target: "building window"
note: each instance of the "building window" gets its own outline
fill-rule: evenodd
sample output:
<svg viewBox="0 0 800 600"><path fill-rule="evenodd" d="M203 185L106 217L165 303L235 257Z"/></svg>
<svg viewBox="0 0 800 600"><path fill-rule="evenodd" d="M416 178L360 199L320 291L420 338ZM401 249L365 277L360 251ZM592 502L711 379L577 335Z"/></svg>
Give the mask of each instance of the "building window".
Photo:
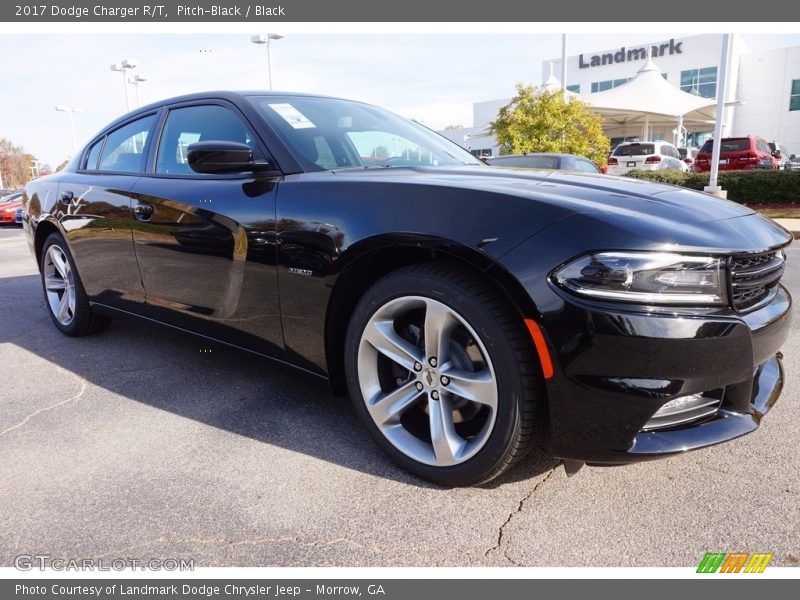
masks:
<svg viewBox="0 0 800 600"><path fill-rule="evenodd" d="M574 93L580 93L580 84L575 84L573 85L568 85L566 88L567 91Z"/></svg>
<svg viewBox="0 0 800 600"><path fill-rule="evenodd" d="M711 139L713 135L713 131L708 131L704 132L696 132L688 133L686 139L686 147L695 147L700 148L707 140Z"/></svg>
<svg viewBox="0 0 800 600"><path fill-rule="evenodd" d="M483 149L476 149L470 150L470 153L479 158L485 158L492 157L492 148L485 148Z"/></svg>
<svg viewBox="0 0 800 600"><path fill-rule="evenodd" d="M623 79L619 79L597 82L591 82L591 93L595 93L604 91L623 85L629 81L628 77Z"/></svg>
<svg viewBox="0 0 800 600"><path fill-rule="evenodd" d="M716 97L717 66L697 69L685 70L681 72L680 88L684 91L696 95L707 98L712 98Z"/></svg>
<svg viewBox="0 0 800 600"><path fill-rule="evenodd" d="M800 111L800 79L792 81L790 101L789 111Z"/></svg>

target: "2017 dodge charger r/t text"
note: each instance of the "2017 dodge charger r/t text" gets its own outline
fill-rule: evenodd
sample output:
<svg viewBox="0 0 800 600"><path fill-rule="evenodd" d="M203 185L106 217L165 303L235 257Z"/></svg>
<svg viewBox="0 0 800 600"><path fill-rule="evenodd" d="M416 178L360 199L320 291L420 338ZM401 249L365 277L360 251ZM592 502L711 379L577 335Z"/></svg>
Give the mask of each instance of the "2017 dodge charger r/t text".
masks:
<svg viewBox="0 0 800 600"><path fill-rule="evenodd" d="M536 442L573 469L584 463L620 464L670 455L730 440L755 430L783 388L780 348L788 335L791 298L780 282L790 234L744 206L678 187L590 174L493 168L423 126L363 103L309 95L219 92L190 95L156 103L127 114L96 135L62 172L30 182L26 189L24 226L40 269L45 303L56 327L70 337L100 332L114 315L136 315L245 349L329 380L335 395L348 393L365 428L392 459L417 476L445 485L473 485L502 474Z"/></svg>

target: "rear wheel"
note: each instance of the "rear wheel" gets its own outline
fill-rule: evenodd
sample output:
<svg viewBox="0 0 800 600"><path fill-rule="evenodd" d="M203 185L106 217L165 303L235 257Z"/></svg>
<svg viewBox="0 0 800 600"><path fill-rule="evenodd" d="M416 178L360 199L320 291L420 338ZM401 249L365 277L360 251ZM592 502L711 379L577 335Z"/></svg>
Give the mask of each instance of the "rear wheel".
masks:
<svg viewBox="0 0 800 600"><path fill-rule="evenodd" d="M349 389L357 414L383 450L404 468L423 478L444 485L472 485L487 481L503 473L525 454L541 421L542 400L536 360L520 317L487 284L453 266L430 264L401 269L383 278L364 295L352 317L346 341L346 367Z"/></svg>
<svg viewBox="0 0 800 600"><path fill-rule="evenodd" d="M86 294L75 267L74 262L64 239L60 233L54 232L47 239L43 247L40 270L46 306L55 326L64 334L75 337L93 334L107 328L110 323L110 318L92 312Z"/></svg>

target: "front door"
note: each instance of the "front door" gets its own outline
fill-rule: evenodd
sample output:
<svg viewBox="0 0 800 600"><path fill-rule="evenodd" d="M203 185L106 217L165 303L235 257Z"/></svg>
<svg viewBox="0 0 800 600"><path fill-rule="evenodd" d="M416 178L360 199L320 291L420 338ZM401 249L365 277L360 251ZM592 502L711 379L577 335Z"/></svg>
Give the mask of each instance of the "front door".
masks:
<svg viewBox="0 0 800 600"><path fill-rule="evenodd" d="M133 234L135 251L146 293L148 314L156 319L273 356L283 354L277 285L275 234L275 202L277 181L255 178L251 172L221 175L206 175L193 172L187 163L187 147L197 141L234 141L250 144L259 159L265 154L242 115L232 105L220 104L181 105L170 109L162 128L152 169L132 187L132 202L136 220Z"/></svg>

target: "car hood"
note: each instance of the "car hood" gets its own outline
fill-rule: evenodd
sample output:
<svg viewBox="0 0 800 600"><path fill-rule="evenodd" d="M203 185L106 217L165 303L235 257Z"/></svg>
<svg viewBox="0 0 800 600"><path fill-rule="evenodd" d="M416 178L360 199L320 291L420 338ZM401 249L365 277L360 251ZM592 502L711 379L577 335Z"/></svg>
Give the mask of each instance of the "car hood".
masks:
<svg viewBox="0 0 800 600"><path fill-rule="evenodd" d="M751 215L754 211L744 206L703 193L670 185L607 175L557 171L476 166L472 167L439 169L433 168L392 168L338 171L339 176L373 180L386 180L398 183L453 187L530 199L548 207L552 220L576 213L612 213L622 216L661 220L679 224L692 224L715 221Z"/></svg>

